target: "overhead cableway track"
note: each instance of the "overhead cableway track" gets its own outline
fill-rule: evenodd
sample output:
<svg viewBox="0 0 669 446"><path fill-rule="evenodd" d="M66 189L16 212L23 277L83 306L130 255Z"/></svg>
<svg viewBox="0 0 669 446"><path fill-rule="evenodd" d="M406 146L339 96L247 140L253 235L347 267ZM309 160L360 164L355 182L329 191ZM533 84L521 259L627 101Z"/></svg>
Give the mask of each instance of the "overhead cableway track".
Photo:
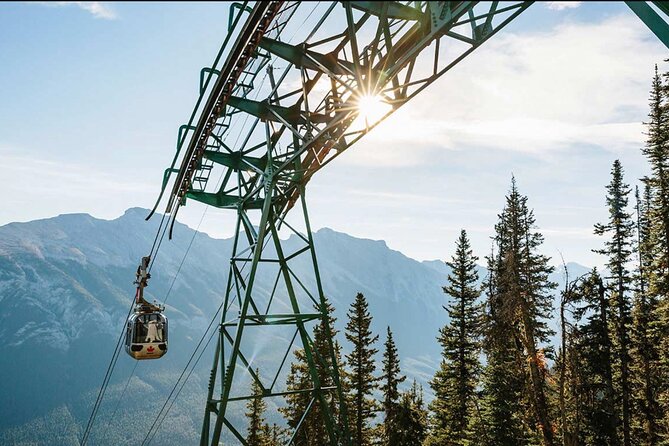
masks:
<svg viewBox="0 0 669 446"><path fill-rule="evenodd" d="M532 1L486 2L445 1L432 2L273 2L237 3L232 6L227 37L213 65L200 72L199 98L189 121L179 129L176 154L165 174L157 206L166 200L165 214L170 219L161 230L171 227L179 210L189 199L237 213L234 244L227 283L221 285L223 303L202 428L201 445L218 445L223 434L247 445L243 427L237 425L232 406L256 397L281 399L299 393L306 397L305 412L292 428L292 439L298 438L305 417L318 405L331 445L351 445L332 336L307 210L305 187L314 174L336 158L386 118L475 51L531 5ZM292 350L301 349L309 370L310 384L301 390L281 388L280 379ZM664 1L629 5L665 44L669 42ZM278 364L265 364L249 352L248 340L268 339L285 340ZM329 354L319 351L311 334L316 325L327 332ZM310 264L310 277L296 276L293 266L297 262ZM271 290L255 284L258 274L273 278ZM278 328L288 329L288 336L262 335ZM366 115L364 105L372 102L378 113ZM251 381L262 391L260 395L249 394ZM211 179L215 171L221 179L216 185ZM293 234L290 244L284 237Z"/></svg>

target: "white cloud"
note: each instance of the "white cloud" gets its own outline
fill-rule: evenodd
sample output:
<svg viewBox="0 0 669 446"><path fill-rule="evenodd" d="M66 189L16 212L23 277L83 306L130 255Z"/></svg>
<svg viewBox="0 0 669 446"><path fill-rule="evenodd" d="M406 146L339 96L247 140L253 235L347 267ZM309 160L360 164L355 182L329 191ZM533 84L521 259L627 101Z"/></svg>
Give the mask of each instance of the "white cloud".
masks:
<svg viewBox="0 0 669 446"><path fill-rule="evenodd" d="M666 49L635 16L629 14L609 18L598 23L564 23L545 31L512 33L504 30L476 51L373 131L350 156L344 156L349 163L364 165L414 165L433 162L435 152L468 148L488 148L544 154L579 146L594 146L614 154L641 147L644 140L642 121L647 113L647 100L654 63L662 62L666 55ZM435 114L434 103L452 105L440 108ZM396 129L412 129L401 133Z"/></svg>
<svg viewBox="0 0 669 446"><path fill-rule="evenodd" d="M71 212L74 208L78 211L90 212L99 217L115 217L120 214L127 208L142 203L152 203L155 198L156 186L147 182L138 181L134 171L125 175L103 170L96 166L89 166L71 162L65 162L25 155L19 151L0 146L0 176L3 180L6 198L4 205L0 207L0 225L12 221L26 221Z"/></svg>
<svg viewBox="0 0 669 446"><path fill-rule="evenodd" d="M599 244L592 232L592 224L606 219L604 196L612 161L618 157L625 166L626 180L632 182L643 175L647 166L639 150L644 141L642 121L647 118L649 90L655 62L665 71L666 49L632 13L586 21L566 21L549 27L528 29L521 24L502 31L389 118L312 180L310 200L314 224L322 224L360 236L388 241L388 245L414 258L447 258L461 227L471 232L473 248L480 257L490 251L490 239L513 171L536 213L539 226L546 234L544 253L555 258L558 248L567 260L595 266L602 260L589 250ZM531 23L534 10L530 9L524 14ZM468 200L460 204L453 198Z"/></svg>
<svg viewBox="0 0 669 446"><path fill-rule="evenodd" d="M580 1L552 1L543 3L548 9L560 11L566 9L570 9L577 8L583 3Z"/></svg>
<svg viewBox="0 0 669 446"><path fill-rule="evenodd" d="M88 12L96 18L108 20L114 20L118 18L117 14L113 9L103 2L66 1L57 1L55 2L36 2L36 3L48 6L59 7L75 6Z"/></svg>

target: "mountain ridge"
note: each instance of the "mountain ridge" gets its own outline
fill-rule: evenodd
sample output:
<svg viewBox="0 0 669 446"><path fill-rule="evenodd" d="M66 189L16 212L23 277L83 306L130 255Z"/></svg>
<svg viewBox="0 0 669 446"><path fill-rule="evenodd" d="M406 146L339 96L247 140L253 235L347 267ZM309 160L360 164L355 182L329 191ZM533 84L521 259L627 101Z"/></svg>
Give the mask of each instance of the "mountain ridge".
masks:
<svg viewBox="0 0 669 446"><path fill-rule="evenodd" d="M117 218L108 221L80 213L0 226L0 426L0 444L5 436L34 438L21 426L47 425L50 412L68 421L73 429L82 429L135 291L132 282L137 263L152 242L161 216L144 221L149 210L133 207ZM443 307L449 301L441 288L447 283L448 266L440 261L418 261L388 247L385 241L355 237L324 227L313 233L324 291L335 307L336 328L343 331L348 307L358 291L366 295L373 318L372 330L381 336L377 348L381 349L386 326L393 328L404 374L418 379L429 392L427 384L439 362L438 330L449 320ZM165 358L140 367L128 390L148 389L164 398L221 301L233 239L217 239L176 222L173 240L163 242L150 285L146 290L148 300L169 298L166 313L170 319L170 352ZM189 394L176 404L171 420L158 437L166 444L195 443L203 404L211 354L207 351L188 385ZM111 385L111 396L119 396L133 361L123 355ZM98 432L96 444L114 444L118 430ZM259 345L257 361L272 361L271 345ZM156 402L138 402L128 409L130 418L136 411L151 410ZM310 259L297 259L292 267L298 275L309 267ZM269 276L258 273L258 288L268 287ZM298 242L296 235L285 242L288 248ZM180 265L192 241L189 256Z"/></svg>

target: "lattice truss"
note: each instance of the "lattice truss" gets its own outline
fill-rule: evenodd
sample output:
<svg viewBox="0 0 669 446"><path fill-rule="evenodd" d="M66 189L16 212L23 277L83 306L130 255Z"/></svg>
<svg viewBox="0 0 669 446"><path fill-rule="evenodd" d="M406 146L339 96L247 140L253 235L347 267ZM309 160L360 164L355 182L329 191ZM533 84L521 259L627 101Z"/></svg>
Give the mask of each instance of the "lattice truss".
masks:
<svg viewBox="0 0 669 446"><path fill-rule="evenodd" d="M261 209L268 183L274 190L276 204L284 214L295 202L299 184L305 184L313 174L354 143L382 120L433 82L529 6L531 2L261 2L265 10L277 9L248 59L244 60L236 79L229 80L230 57L224 61L220 53L214 66L201 72L201 96L193 116L200 116L200 123L183 126L180 132L175 162L167 173L178 172L167 211L174 211L186 197L219 207L236 209L242 200L245 208ZM370 98L379 102L384 112L371 118L360 117L360 103ZM231 19L231 35L243 32L241 24ZM216 86L229 81L230 91L221 92ZM210 181L215 170L222 171L221 181ZM180 157L183 161L180 169L173 168ZM230 38L225 49L236 47ZM236 18L245 16L242 8Z"/></svg>
<svg viewBox="0 0 669 446"><path fill-rule="evenodd" d="M237 212L236 235L225 294L200 443L218 445L225 425L224 440L247 444L242 416L246 400L259 397L271 399L270 412L283 405L287 395L304 397L304 412L292 428L290 442L299 435L303 420L317 410L332 444L351 444L336 366L333 341L305 201L305 187L311 177L383 120L449 70L533 3L528 1L492 2L437 1L433 2L268 2L232 4L227 36L212 66L201 71L198 100L188 123L179 129L176 156L165 174L158 206L165 191L170 190L166 212L173 224L180 206L190 199ZM627 2L634 11L665 44L669 44L669 31L665 18L669 10L664 2L650 2L663 14L662 18L646 2ZM307 366L309 380L298 390L285 387L285 379L292 352L299 349ZM327 354L320 356L312 333L316 326L326 331Z"/></svg>
<svg viewBox="0 0 669 446"><path fill-rule="evenodd" d="M293 205L299 192L298 185L306 183L313 174L359 139L381 120L408 101L484 41L526 7L530 2L495 2L474 7L472 2L366 2L329 3L315 6L305 3L301 12L298 3L288 2L283 7L283 14L295 15L283 25L280 17L277 27L285 26L279 37L262 37L254 66L238 85L239 93L229 99L216 131L212 133L203 156L204 161L194 177L189 197L215 206L236 208L240 199L246 202L246 207L261 208L270 174L279 212L284 213ZM209 175L218 163L227 170L221 185L208 191ZM361 105L370 104L384 111L376 116L360 116ZM225 138L233 134L237 144Z"/></svg>
<svg viewBox="0 0 669 446"><path fill-rule="evenodd" d="M236 209L238 215L236 236L202 432L202 444L217 444L224 426L241 444L247 444L240 418L244 402L259 395L251 393L251 381L265 398L279 399L269 409L281 406L286 395L304 393L306 405L301 422L317 405L332 444L350 444L346 417L334 416L344 412L331 335L329 358L319 356L312 335L314 326L329 327L303 191L310 177L523 11L531 2L342 2L266 2L235 5L229 24L230 32L213 66L202 70L200 78L200 98L189 123L180 129L175 160L165 176L164 190L172 173L176 173L167 211L173 218L187 197L220 208ZM285 388L285 373L293 351L299 349L304 355L311 380L300 390ZM292 266L297 262L310 265L311 277L297 277ZM288 223L287 212L297 204L300 211L291 213L296 223ZM371 114L363 114L365 103L373 103L376 110ZM255 283L273 283L272 289L264 289ZM279 237L280 232L293 234L291 238ZM299 435L300 422L291 433ZM274 358L274 364L262 358Z"/></svg>
<svg viewBox="0 0 669 446"><path fill-rule="evenodd" d="M203 69L200 76L200 96L189 123L180 128L174 161L165 174L163 192L172 183L166 213L173 219L188 198L237 212L237 226L202 431L202 444L218 444L225 426L224 438L246 444L243 415L245 402L260 395L270 401L270 412L281 406L288 395L305 395L305 412L290 434L299 435L302 422L316 406L332 444L351 444L345 414L331 333L326 336L329 352L322 358L315 345L314 326L330 330L304 195L310 178L384 119L446 72L529 6L531 2L511 2L262 2L233 5L228 35L212 67ZM287 388L284 380L295 349L303 353L310 380L299 390ZM364 113L370 103L374 113ZM260 394L250 391L253 382Z"/></svg>

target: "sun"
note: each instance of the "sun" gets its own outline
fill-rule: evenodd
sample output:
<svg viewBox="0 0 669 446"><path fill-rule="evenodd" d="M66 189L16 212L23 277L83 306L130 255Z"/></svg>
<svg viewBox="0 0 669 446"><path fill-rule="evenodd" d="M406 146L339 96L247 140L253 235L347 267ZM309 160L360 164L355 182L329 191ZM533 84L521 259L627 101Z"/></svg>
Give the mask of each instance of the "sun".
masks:
<svg viewBox="0 0 669 446"><path fill-rule="evenodd" d="M367 127L377 123L379 121L391 110L391 106L388 103L384 102L382 97L378 95L362 95L357 101L357 105L359 116L364 122Z"/></svg>

